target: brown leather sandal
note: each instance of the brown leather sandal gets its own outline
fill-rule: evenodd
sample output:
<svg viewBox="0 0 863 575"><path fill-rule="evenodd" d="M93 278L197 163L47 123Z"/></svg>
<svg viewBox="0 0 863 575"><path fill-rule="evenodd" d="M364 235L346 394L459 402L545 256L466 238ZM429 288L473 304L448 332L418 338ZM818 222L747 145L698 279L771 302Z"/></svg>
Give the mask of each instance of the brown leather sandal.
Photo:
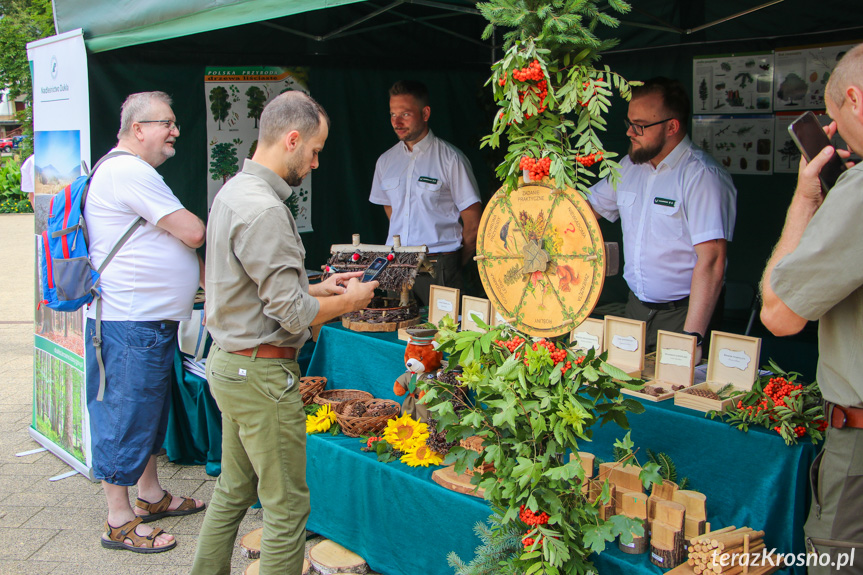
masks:
<svg viewBox="0 0 863 575"><path fill-rule="evenodd" d="M113 549L127 550L138 553L158 553L167 551L176 547L176 540L164 546L155 546L155 539L164 532L161 528L154 529L150 535L146 536L139 535L135 530L138 525L142 523L142 518L138 517L118 527L113 527L106 521L105 523L107 539L101 536L101 543L104 548ZM126 539L132 540L132 544L125 543Z"/></svg>
<svg viewBox="0 0 863 575"><path fill-rule="evenodd" d="M165 490L163 498L159 501L154 503L149 502L140 498L136 499L135 506L150 513L138 516L145 523L151 522L167 516L179 516L190 515L201 511L206 508L206 503L196 508L194 499L182 497L183 501L175 510L169 510L173 497L170 493Z"/></svg>

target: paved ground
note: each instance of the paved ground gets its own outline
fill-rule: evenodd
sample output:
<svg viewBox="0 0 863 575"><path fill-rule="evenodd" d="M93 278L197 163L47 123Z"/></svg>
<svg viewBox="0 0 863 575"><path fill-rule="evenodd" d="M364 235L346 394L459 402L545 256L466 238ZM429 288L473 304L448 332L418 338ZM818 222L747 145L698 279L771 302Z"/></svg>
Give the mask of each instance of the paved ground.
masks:
<svg viewBox="0 0 863 575"><path fill-rule="evenodd" d="M15 454L41 447L28 434L32 413L34 274L33 215L0 215L0 273L2 277L0 293L0 575L79 575L179 575L188 573L204 513L182 518L167 518L154 524L175 535L179 546L170 552L148 555L102 549L98 541L106 514L106 503L100 486L79 475L53 482L48 479L71 469L49 451L21 457ZM206 475L202 466L184 467L172 464L163 457L160 461L160 474L168 491L209 501L215 479ZM241 535L263 525L261 511L251 509L239 531ZM241 574L250 561L243 558L235 548L232 575Z"/></svg>

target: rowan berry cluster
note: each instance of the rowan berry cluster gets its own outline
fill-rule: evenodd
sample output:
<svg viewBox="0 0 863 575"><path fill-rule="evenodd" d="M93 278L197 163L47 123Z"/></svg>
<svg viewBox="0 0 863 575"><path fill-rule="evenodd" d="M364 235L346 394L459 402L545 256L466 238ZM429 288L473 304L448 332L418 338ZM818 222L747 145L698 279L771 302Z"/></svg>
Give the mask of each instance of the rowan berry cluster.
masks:
<svg viewBox="0 0 863 575"><path fill-rule="evenodd" d="M546 512L536 513L522 505L520 507L519 517L525 524L534 526L546 524L549 520L549 516Z"/></svg>
<svg viewBox="0 0 863 575"><path fill-rule="evenodd" d="M538 60L534 59L527 67L519 69L514 69L512 74L514 79L518 81L538 81L543 79L544 75L543 71Z"/></svg>
<svg viewBox="0 0 863 575"><path fill-rule="evenodd" d="M582 156L577 155L575 158L576 161L585 167L590 167L597 162L602 160L603 156L602 152L593 152L588 155Z"/></svg>
<svg viewBox="0 0 863 575"><path fill-rule="evenodd" d="M551 157L544 157L537 160L527 156L523 156L520 161L519 168L523 170L528 170L531 180L540 180L544 177L549 175L551 161Z"/></svg>
<svg viewBox="0 0 863 575"><path fill-rule="evenodd" d="M798 426L793 429L793 431L797 437L803 437L806 433L806 428L803 426ZM781 434L782 429L781 426L775 426L774 429L777 433Z"/></svg>
<svg viewBox="0 0 863 575"><path fill-rule="evenodd" d="M520 346L525 342L525 339L518 336L513 336L513 338L509 340L495 340L495 343L499 345L508 349L512 353Z"/></svg>

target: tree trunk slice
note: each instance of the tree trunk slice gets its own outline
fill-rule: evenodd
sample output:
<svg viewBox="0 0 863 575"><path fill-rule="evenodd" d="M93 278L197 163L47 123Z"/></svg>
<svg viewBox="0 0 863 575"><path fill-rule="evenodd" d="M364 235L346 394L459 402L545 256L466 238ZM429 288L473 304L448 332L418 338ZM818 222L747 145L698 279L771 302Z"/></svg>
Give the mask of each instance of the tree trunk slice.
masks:
<svg viewBox="0 0 863 575"><path fill-rule="evenodd" d="M251 559L258 559L260 556L263 527L252 530L241 538L240 545L241 555L246 558Z"/></svg>
<svg viewBox="0 0 863 575"><path fill-rule="evenodd" d="M324 540L309 551L310 564L322 575L334 575L340 573L365 574L369 572L368 564L362 557L329 540Z"/></svg>
<svg viewBox="0 0 863 575"><path fill-rule="evenodd" d="M247 567L244 571L244 575L258 575L260 570L260 559L257 559ZM308 560L304 559L303 566L302 575L309 575L310 571L310 564Z"/></svg>
<svg viewBox="0 0 863 575"><path fill-rule="evenodd" d="M307 537L305 545L304 557L307 561L309 558L309 552L311 548L325 540L325 538L316 534L311 537Z"/></svg>
<svg viewBox="0 0 863 575"><path fill-rule="evenodd" d="M646 552L649 546L649 539L645 536L639 537L633 536L633 542L629 545L625 545L619 539L618 544L620 551L629 554L641 554Z"/></svg>
<svg viewBox="0 0 863 575"><path fill-rule="evenodd" d="M433 471L432 477L433 481L445 488L456 492L466 494L480 498L484 497L485 489L479 488L475 485L471 484L471 478L468 474L457 475L454 470L454 465Z"/></svg>

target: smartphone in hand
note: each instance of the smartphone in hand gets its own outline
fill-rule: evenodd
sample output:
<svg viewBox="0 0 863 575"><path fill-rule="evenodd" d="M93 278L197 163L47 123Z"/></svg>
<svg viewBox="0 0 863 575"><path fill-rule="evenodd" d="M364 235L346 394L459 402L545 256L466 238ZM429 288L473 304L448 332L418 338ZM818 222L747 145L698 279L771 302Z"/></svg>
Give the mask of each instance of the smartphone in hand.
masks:
<svg viewBox="0 0 863 575"><path fill-rule="evenodd" d="M791 137L807 161L818 155L825 147L831 144L816 116L810 111L797 118L788 128ZM822 183L822 187L825 193L835 185L837 179L847 168L841 157L835 152L826 165L822 168L819 175Z"/></svg>
<svg viewBox="0 0 863 575"><path fill-rule="evenodd" d="M365 282L374 281L387 266L390 261L383 257L377 257L364 271L360 282Z"/></svg>

